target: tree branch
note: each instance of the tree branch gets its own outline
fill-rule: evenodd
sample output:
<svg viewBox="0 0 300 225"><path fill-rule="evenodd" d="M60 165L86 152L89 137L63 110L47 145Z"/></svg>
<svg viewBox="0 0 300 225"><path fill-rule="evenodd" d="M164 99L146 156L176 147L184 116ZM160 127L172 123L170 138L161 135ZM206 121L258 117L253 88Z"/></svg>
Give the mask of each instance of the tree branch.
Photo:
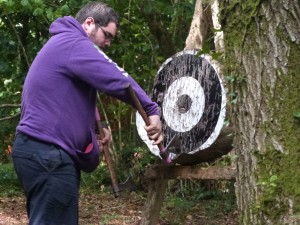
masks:
<svg viewBox="0 0 300 225"><path fill-rule="evenodd" d="M144 9L145 9L145 5L151 4L149 0L144 0L146 1L140 1L137 5L143 16L147 22L150 31L152 35L156 38L164 56L165 57L167 58L171 56L176 53L175 47L172 41L172 39L167 29L163 24L161 16L159 12L151 11L151 13L146 13Z"/></svg>
<svg viewBox="0 0 300 225"><path fill-rule="evenodd" d="M1 103L0 108L13 107L21 107L21 105L19 104L2 104Z"/></svg>
<svg viewBox="0 0 300 225"><path fill-rule="evenodd" d="M0 122L5 120L9 120L16 117L20 115L22 113L18 113L14 114L14 115L1 118L0 117Z"/></svg>
<svg viewBox="0 0 300 225"><path fill-rule="evenodd" d="M27 64L28 68L30 67L30 63L27 55L26 52L25 48L16 29L15 28L15 27L10 18L7 14L6 17L13 30L16 35L18 42L21 48L25 59Z"/></svg>

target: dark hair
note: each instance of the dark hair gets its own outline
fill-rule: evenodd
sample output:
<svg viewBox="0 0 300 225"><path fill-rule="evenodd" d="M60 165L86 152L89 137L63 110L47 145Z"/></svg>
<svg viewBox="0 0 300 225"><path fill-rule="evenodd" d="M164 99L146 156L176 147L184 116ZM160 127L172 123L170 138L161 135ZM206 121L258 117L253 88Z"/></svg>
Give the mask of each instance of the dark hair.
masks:
<svg viewBox="0 0 300 225"><path fill-rule="evenodd" d="M95 22L99 24L101 26L107 26L110 22L114 22L116 25L118 29L119 25L119 16L117 12L106 4L105 3L93 1L94 2L90 2L87 4L77 13L75 18L82 24L89 17L90 17L94 18Z"/></svg>

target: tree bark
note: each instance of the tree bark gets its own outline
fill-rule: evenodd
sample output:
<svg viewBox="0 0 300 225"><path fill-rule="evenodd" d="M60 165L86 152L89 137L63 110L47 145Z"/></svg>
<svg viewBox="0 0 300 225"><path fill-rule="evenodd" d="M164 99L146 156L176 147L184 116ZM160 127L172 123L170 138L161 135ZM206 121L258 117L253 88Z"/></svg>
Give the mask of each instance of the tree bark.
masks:
<svg viewBox="0 0 300 225"><path fill-rule="evenodd" d="M219 15L220 11L219 8L219 4L218 0L214 0L214 1L211 6L212 21L214 29L215 29L214 42L216 51L219 52L223 52L224 50L224 43L223 32L221 29L221 25L219 19Z"/></svg>
<svg viewBox="0 0 300 225"><path fill-rule="evenodd" d="M221 15L224 32L226 75L232 79L230 86L229 95L233 96L231 118L236 131L234 145L238 156L237 165L237 189L238 207L241 214L242 224L300 224L300 164L300 149L299 145L300 131L300 123L299 119L300 105L299 97L300 89L299 62L300 48L299 44L300 40L300 5L299 0L288 0L284 1L276 0L265 1L261 0L233 1L221 1L222 7Z"/></svg>
<svg viewBox="0 0 300 225"><path fill-rule="evenodd" d="M161 206L162 206L168 182L166 179L154 179L156 180L151 180L151 181L148 186L148 194L141 220L140 225L156 225L159 218Z"/></svg>
<svg viewBox="0 0 300 225"><path fill-rule="evenodd" d="M189 34L186 40L186 45L184 49L185 50L187 50L202 49L203 47L204 42L207 35L208 31L212 24L212 20L210 8L207 8L205 11L203 8L203 1L201 0L197 0L195 5L195 9L190 29Z"/></svg>

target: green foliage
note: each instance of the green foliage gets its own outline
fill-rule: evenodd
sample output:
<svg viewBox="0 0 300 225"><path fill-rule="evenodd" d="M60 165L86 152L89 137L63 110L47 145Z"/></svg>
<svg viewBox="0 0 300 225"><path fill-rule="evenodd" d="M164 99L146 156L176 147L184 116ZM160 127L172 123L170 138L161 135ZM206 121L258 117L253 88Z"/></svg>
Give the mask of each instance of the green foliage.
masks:
<svg viewBox="0 0 300 225"><path fill-rule="evenodd" d="M105 188L105 186L109 186L111 182L110 179L109 171L108 171L107 167L104 162L101 162L97 169L91 173L86 173L82 172L81 175L81 186L84 190L85 191L95 191L104 190Z"/></svg>
<svg viewBox="0 0 300 225"><path fill-rule="evenodd" d="M235 90L234 90L238 85L238 87L243 85L247 80L246 76L244 75L238 75L228 74L230 75L226 75L225 78L227 82L229 85L229 90L227 94L227 95L229 98L231 104L237 104L238 100L238 92Z"/></svg>
<svg viewBox="0 0 300 225"><path fill-rule="evenodd" d="M21 188L20 183L15 173L12 163L8 163L6 164L0 164L0 195L10 195L8 196L14 195L22 191Z"/></svg>
<svg viewBox="0 0 300 225"><path fill-rule="evenodd" d="M195 204L195 202L178 197L167 197L167 198L164 205L163 206L161 212L161 217L164 218L169 217L173 217L174 219L174 221L172 221L172 224L179 224L177 225L183 224L182 217L183 219L185 214L186 215L188 211L190 211ZM174 216L175 214L176 216L176 217ZM172 216L169 215L171 214Z"/></svg>
<svg viewBox="0 0 300 225"><path fill-rule="evenodd" d="M287 212L290 203L286 200L291 197L294 202L294 211L296 215L300 210L300 181L299 174L295 171L299 171L299 136L290 134L289 132L286 134L280 132L276 138L280 139L280 144L274 146L274 143L268 145L265 152L256 152L256 156L258 160L258 170L257 174L259 195L257 201L253 204L253 208L260 212L262 212L267 215L275 221L283 214ZM287 131L289 126L295 133L299 133L300 128L296 122L295 124L292 116L284 116L289 115L292 110L298 106L293 104L289 107L281 107L288 112L284 113L280 111L276 112L276 118L281 121ZM291 98L286 101L292 100L291 104L296 98ZM290 84L294 86L298 84ZM274 207L277 205L281 207Z"/></svg>
<svg viewBox="0 0 300 225"><path fill-rule="evenodd" d="M49 38L48 28L56 18L67 15L74 15L89 0L0 0L0 50L1 54L0 65L0 152L2 156L1 160L9 161L9 157L6 153L7 146L12 144L16 126L19 119L20 107L1 107L2 104L20 104L22 88L27 72L35 56ZM120 33L106 53L123 68L149 93L152 87L156 73L162 62L166 59L161 40L161 36L168 37L164 41L171 44L175 50L181 51L184 46L185 39L188 33L194 9L194 1L187 0L173 1L164 0L156 1L147 1L147 5L141 5L143 1L122 1L109 0L104 1L117 10L121 17ZM154 161L155 157L148 151L143 142L137 142L139 138L132 120L132 107L108 97L103 97L104 109L112 129L113 136L118 169L121 173L121 179L129 171L139 176L139 170L143 170L146 165ZM109 183L109 177L105 166L101 165L93 174L82 174L83 185L97 187L102 183ZM157 25L163 24L162 33L155 33L148 16L154 16L159 19ZM11 118L6 120L1 120L3 118Z"/></svg>
<svg viewBox="0 0 300 225"><path fill-rule="evenodd" d="M261 177L260 180L258 180L257 184L264 194L264 197L262 201L257 202L255 206L257 209L261 209L263 205L269 204L269 203L273 204L273 198L276 193L277 195L279 190L280 192L280 189L278 189L278 181L279 183L278 176L276 175L271 175L268 177Z"/></svg>
<svg viewBox="0 0 300 225"><path fill-rule="evenodd" d="M299 120L300 120L300 112L296 112L295 114L294 112L294 117Z"/></svg>
<svg viewBox="0 0 300 225"><path fill-rule="evenodd" d="M6 163L10 161L10 150L12 142L13 141L15 128L17 124L17 119L12 120L14 121L7 122L9 121L0 122L1 124L0 135L1 139L0 144L0 163Z"/></svg>
<svg viewBox="0 0 300 225"><path fill-rule="evenodd" d="M145 144L141 141L137 143L136 143L131 142L125 143L122 149L122 151L118 152L118 170L117 170L119 178L121 181L125 181L129 176L132 176L135 182L135 183L138 187L145 188L143 185L144 185L144 176L145 168L149 165L154 163L157 158L151 153L150 152Z"/></svg>
<svg viewBox="0 0 300 225"><path fill-rule="evenodd" d="M211 183L217 184L214 189L206 188L202 181L198 181L198 187L193 189L185 188L182 191L186 193L179 192L175 193L168 192L161 211L161 217L164 218L171 217L175 218L175 221L172 221L172 224L184 224L186 221L186 216L182 216L187 214L200 216L201 215L205 215L205 217L220 217L225 214L234 212L236 209L236 199L234 190L234 186L232 182L224 181L211 181ZM169 185L174 187L174 182ZM205 182L209 184L209 181Z"/></svg>

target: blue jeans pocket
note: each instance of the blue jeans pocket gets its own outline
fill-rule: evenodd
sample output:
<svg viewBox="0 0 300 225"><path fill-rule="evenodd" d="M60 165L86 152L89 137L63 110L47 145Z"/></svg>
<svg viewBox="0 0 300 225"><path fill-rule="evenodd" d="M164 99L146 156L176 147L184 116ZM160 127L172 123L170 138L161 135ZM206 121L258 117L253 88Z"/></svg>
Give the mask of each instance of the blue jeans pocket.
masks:
<svg viewBox="0 0 300 225"><path fill-rule="evenodd" d="M51 144L41 142L31 138L29 136L21 134L19 136L18 134L13 147L12 156L16 170L20 170L22 168L23 170L25 165L28 168L34 169L37 171L41 171L46 170L44 171L50 172L54 170L62 164L62 160L61 151L62 151L55 146Z"/></svg>
<svg viewBox="0 0 300 225"><path fill-rule="evenodd" d="M22 183L27 200L27 210L29 217L30 224L77 224L78 216L78 205L80 172L76 167L73 160L70 157L64 150L57 146L39 141L24 135L17 135L13 148L12 157L16 172Z"/></svg>

